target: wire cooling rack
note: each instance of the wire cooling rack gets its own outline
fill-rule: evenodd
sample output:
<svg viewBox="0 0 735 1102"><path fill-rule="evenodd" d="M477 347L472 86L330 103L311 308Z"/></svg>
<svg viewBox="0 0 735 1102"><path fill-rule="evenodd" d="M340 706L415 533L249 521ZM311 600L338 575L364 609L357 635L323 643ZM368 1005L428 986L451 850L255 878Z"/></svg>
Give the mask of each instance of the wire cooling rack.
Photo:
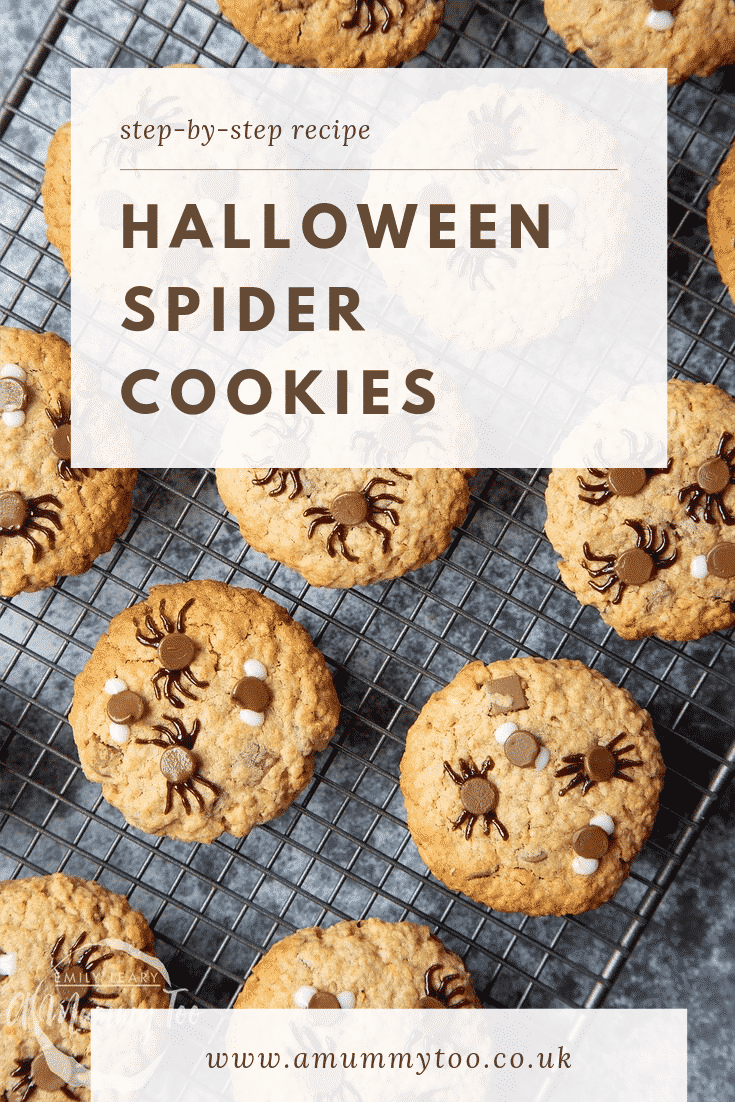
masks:
<svg viewBox="0 0 735 1102"><path fill-rule="evenodd" d="M348 592L311 589L295 574L246 548L220 503L210 471L141 471L130 531L89 572L46 591L0 602L0 878L61 871L96 879L127 896L150 920L173 982L198 1005L227 1006L250 966L271 943L298 927L372 915L425 922L466 959L487 1007L600 1006L735 769L731 708L735 645L722 633L689 645L620 640L590 608L582 608L557 580L556 556L543 535L545 473L487 470L476 478L469 515L442 560L395 581ZM669 770L654 835L613 902L586 915L562 919L497 914L447 890L426 871L406 831L397 774L405 733L428 696L471 659L493 660L518 654L578 658L627 688L653 714ZM160 582L203 576L254 587L275 599L309 629L332 669L344 711L338 737L319 757L314 781L287 813L241 840L226 836L206 847L146 836L128 826L82 775L66 718L76 675L112 616ZM214 0L60 0L15 82L0 116L0 322L69 336L68 277L46 238L39 190L49 136L69 115L69 68L76 65L137 67L181 62L248 67L271 64L218 17ZM727 70L705 81L691 80L671 95L671 361L674 372L734 389L735 314L710 258L704 216L706 196L735 131L735 98ZM466 0L449 0L445 26L416 64L455 66L557 66L586 64L568 54L545 25L540 2L529 0L491 7Z"/></svg>

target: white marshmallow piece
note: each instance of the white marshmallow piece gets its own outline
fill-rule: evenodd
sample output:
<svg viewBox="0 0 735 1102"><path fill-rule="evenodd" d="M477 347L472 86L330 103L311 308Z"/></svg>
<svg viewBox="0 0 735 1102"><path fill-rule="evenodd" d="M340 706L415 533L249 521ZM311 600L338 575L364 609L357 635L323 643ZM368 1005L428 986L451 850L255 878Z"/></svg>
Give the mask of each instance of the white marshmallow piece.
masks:
<svg viewBox="0 0 735 1102"><path fill-rule="evenodd" d="M350 992L340 992L337 997L341 1008L348 1010L354 1009L355 1005L355 996Z"/></svg>
<svg viewBox="0 0 735 1102"><path fill-rule="evenodd" d="M668 11L658 11L654 10L649 13L645 22L649 28L658 31L670 30L674 23L673 15Z"/></svg>
<svg viewBox="0 0 735 1102"><path fill-rule="evenodd" d="M542 747L535 761L535 768L540 771L545 768L549 761L550 757L549 751L544 747Z"/></svg>
<svg viewBox="0 0 735 1102"><path fill-rule="evenodd" d="M698 579L703 579L708 576L708 570L706 557L703 554L694 558L691 563L690 568L692 576Z"/></svg>
<svg viewBox="0 0 735 1102"><path fill-rule="evenodd" d="M127 691L128 686L122 679L116 678L112 678L105 682L104 691L109 695L115 695L121 692Z"/></svg>
<svg viewBox="0 0 735 1102"><path fill-rule="evenodd" d="M504 745L508 738L518 729L517 724L511 722L507 722L503 724L496 730L495 735L496 740L502 745Z"/></svg>
<svg viewBox="0 0 735 1102"><path fill-rule="evenodd" d="M241 721L252 727L259 727L263 725L265 719L264 714L247 709L243 709L239 712Z"/></svg>
<svg viewBox="0 0 735 1102"><path fill-rule="evenodd" d="M111 723L109 727L109 733L111 738L116 742L122 744L128 741L130 734L130 729L127 725L115 723Z"/></svg>
<svg viewBox="0 0 735 1102"><path fill-rule="evenodd" d="M26 418L25 413L21 410L16 411L5 411L2 415L2 419L5 425L12 428L23 426Z"/></svg>
<svg viewBox="0 0 735 1102"><path fill-rule="evenodd" d="M597 859L575 856L572 862L572 866L575 873L586 876L593 874L597 869L600 863Z"/></svg>
<svg viewBox="0 0 735 1102"><path fill-rule="evenodd" d="M19 366L14 364L6 363L0 371L0 377L5 378L13 378L24 383L26 380L26 372Z"/></svg>
<svg viewBox="0 0 735 1102"><path fill-rule="evenodd" d="M590 821L590 826L597 826L604 830L608 835L612 835L615 829L613 819L606 813L601 813L594 816Z"/></svg>
<svg viewBox="0 0 735 1102"><path fill-rule="evenodd" d="M0 954L0 976L11 976L15 974L17 970L17 953Z"/></svg>
<svg viewBox="0 0 735 1102"><path fill-rule="evenodd" d="M317 989L311 986L303 986L294 994L294 1001L297 1006L303 1009L307 1009L311 998L317 993Z"/></svg>
<svg viewBox="0 0 735 1102"><path fill-rule="evenodd" d="M253 677L261 680L265 680L267 676L267 670L263 663L257 660L252 659L244 662L243 669L246 676Z"/></svg>

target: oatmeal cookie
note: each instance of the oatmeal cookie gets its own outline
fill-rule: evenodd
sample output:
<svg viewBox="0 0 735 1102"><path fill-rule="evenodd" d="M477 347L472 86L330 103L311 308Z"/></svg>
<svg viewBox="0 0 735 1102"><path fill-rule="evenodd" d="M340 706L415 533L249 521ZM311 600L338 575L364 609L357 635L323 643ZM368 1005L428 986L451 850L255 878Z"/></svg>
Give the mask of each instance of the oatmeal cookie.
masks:
<svg viewBox="0 0 735 1102"><path fill-rule="evenodd" d="M545 532L562 559L559 564L562 580L582 603L594 605L606 621L625 639L652 635L680 641L697 639L708 633L735 625L735 399L714 385L675 380L668 384L668 454L640 456L641 468L619 468L555 469L550 476L546 498L548 513Z"/></svg>
<svg viewBox="0 0 735 1102"><path fill-rule="evenodd" d="M75 575L86 571L98 555L107 551L128 526L137 471L133 469L84 469L71 467L70 422L71 365L69 344L53 333L37 334L18 329L0 328L0 415L2 422L4 487L0 495L0 593L6 597L22 591L34 591L53 585L59 575Z"/></svg>
<svg viewBox="0 0 735 1102"><path fill-rule="evenodd" d="M311 585L347 588L396 577L434 560L449 546L453 527L464 519L469 501L468 478L475 474L475 469L441 468L396 469L314 468L274 469L250 468L224 468L217 470L217 486L223 501L238 521L243 538L255 549L299 572Z"/></svg>
<svg viewBox="0 0 735 1102"><path fill-rule="evenodd" d="M405 922L389 923L375 917L358 921L342 921L327 929L309 928L298 931L274 945L253 969L235 1003L235 1009L341 1008L345 1009L480 1008L470 976L459 956L446 949L426 926Z"/></svg>
<svg viewBox="0 0 735 1102"><path fill-rule="evenodd" d="M719 171L717 184L710 192L708 197L707 218L708 231L714 259L723 281L728 288L732 299L735 292L735 145L728 154Z"/></svg>
<svg viewBox="0 0 735 1102"><path fill-rule="evenodd" d="M91 1094L84 1082L90 1062L90 1012L92 1008L166 1009L170 1003L161 966L154 957L154 938L143 916L131 908L126 899L89 880L59 874L0 883L0 1012L3 1040L0 1050L0 1090L9 1102L42 1097L50 1102L68 1102L69 1097L87 1101Z"/></svg>
<svg viewBox="0 0 735 1102"><path fill-rule="evenodd" d="M239 837L281 813L311 780L316 752L326 747L336 728L340 707L324 660L304 628L294 622L280 606L255 591L206 580L155 587L147 600L116 615L76 682L70 719L85 776L102 785L104 796L139 830L184 840L209 842L225 831Z"/></svg>
<svg viewBox="0 0 735 1102"><path fill-rule="evenodd" d="M409 731L401 767L401 787L405 798L408 826L422 858L434 874L449 887L500 911L538 915L579 913L607 902L628 875L630 864L652 830L665 769L650 717L629 694L577 661L516 658L486 666L481 662L470 663L443 689L432 696Z"/></svg>
<svg viewBox="0 0 735 1102"><path fill-rule="evenodd" d="M257 0L218 0L222 13L245 38L264 52L271 60L293 66L330 68L391 67L415 57L436 35L444 14L445 0L292 0L282 5Z"/></svg>
<svg viewBox="0 0 735 1102"><path fill-rule="evenodd" d="M707 76L723 65L735 61L735 6L731 0L714 0L706 5L696 0L612 0L602 5L593 0L544 0L545 12L550 28L561 36L570 53L581 49L597 67L626 68L668 68L668 84L678 84L691 75Z"/></svg>

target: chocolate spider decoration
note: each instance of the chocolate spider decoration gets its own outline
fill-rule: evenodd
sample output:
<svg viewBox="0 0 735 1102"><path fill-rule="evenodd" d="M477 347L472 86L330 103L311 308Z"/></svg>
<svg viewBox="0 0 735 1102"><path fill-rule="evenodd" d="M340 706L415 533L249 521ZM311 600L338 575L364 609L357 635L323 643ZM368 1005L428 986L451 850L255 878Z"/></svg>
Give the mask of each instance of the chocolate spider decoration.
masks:
<svg viewBox="0 0 735 1102"><path fill-rule="evenodd" d="M102 996L95 989L93 974L94 969L104 962L112 958L113 954L108 953L93 960L91 958L97 948L94 944L78 951L88 935L83 931L76 939L68 952L63 958L58 959L66 936L62 934L54 944L51 953L51 963L57 995L65 1020L80 1010L103 1006L106 1004L95 1001ZM74 1027L81 1031L89 1032L73 1020ZM105 997L109 999L117 998L118 994L114 993Z"/></svg>
<svg viewBox="0 0 735 1102"><path fill-rule="evenodd" d="M165 725L153 725L153 729L165 737L160 739L135 739L138 744L151 744L161 747L164 751L160 760L160 769L166 781L166 802L163 814L168 814L172 808L174 792L181 800L187 815L191 814L191 806L186 795L187 791L193 795L201 811L205 811L205 803L195 784L203 785L211 790L215 795L219 795L220 788L197 773L198 761L192 751L200 728L200 721L195 718L191 731L187 732L181 720L176 717L164 715L163 719L173 725L174 731Z"/></svg>
<svg viewBox="0 0 735 1102"><path fill-rule="evenodd" d="M57 458L57 472L63 481L81 481L84 477L88 477L90 473L89 469L70 467L71 451L71 427L70 414L65 413L61 397L57 401L57 410L46 408L46 414L54 427L54 432L51 439L52 449Z"/></svg>
<svg viewBox="0 0 735 1102"><path fill-rule="evenodd" d="M34 1058L27 1058L20 1060L19 1064L10 1072L10 1078L18 1081L10 1087L10 1092L6 1096L10 1102L24 1102L35 1089L42 1092L61 1091L70 1099L76 1100L76 1096L69 1090L66 1081L51 1070L43 1054L39 1052Z"/></svg>
<svg viewBox="0 0 735 1102"><path fill-rule="evenodd" d="M594 569L585 562L581 563L591 576L589 583L591 587L600 593L604 593L617 583L618 588L612 599L612 604L618 604L627 586L639 586L649 581L659 569L669 568L676 561L677 553L675 548L669 557L662 558L668 547L668 533L664 531L655 547L656 531L655 526L645 525L637 521L627 520L623 522L637 533L636 547L625 550L618 555L595 555L586 541L583 546L584 558L597 562L604 562L604 566ZM599 583L592 579L605 576L605 580Z"/></svg>
<svg viewBox="0 0 735 1102"><path fill-rule="evenodd" d="M685 511L688 517L696 522L700 519L697 515L697 507L702 506L702 519L709 524L717 524L717 519L714 513L718 512L723 523L727 525L735 524L735 516L729 513L723 502L722 497L728 485L735 484L735 447L728 452L724 450L733 435L725 431L720 439L715 455L704 461L698 469L696 481L679 490L678 499L682 505L686 502Z"/></svg>
<svg viewBox="0 0 735 1102"><path fill-rule="evenodd" d="M425 988L425 996L421 998L418 1004L418 1009L441 1009L445 1008L456 1009L471 1005L471 1001L466 996L465 985L461 982L451 990L447 990L449 984L456 980L461 980L460 973L454 973L438 978L437 973L441 971L442 964L434 964L426 971L424 980ZM455 1001L459 995L459 1001Z"/></svg>
<svg viewBox="0 0 735 1102"><path fill-rule="evenodd" d="M460 798L464 809L453 823L454 831L465 825L465 837L470 840L476 820L482 817L484 834L488 834L491 821L504 841L509 837L507 830L497 817L495 811L498 799L498 790L488 779L487 774L495 767L492 758L486 758L479 770L471 758L459 759L460 775L453 769L449 762L444 761L444 770L450 778L460 789Z"/></svg>
<svg viewBox="0 0 735 1102"><path fill-rule="evenodd" d="M398 514L387 503L403 503L404 499L386 493L370 494L374 487L380 484L393 487L396 481L374 476L361 490L341 493L333 499L330 507L314 506L304 511L304 516L314 516L308 530L308 538L311 538L317 526L325 523L335 525L327 537L326 548L331 558L335 556L334 540L338 542L340 551L344 558L351 562L359 562L359 557L352 554L346 547L345 540L348 529L364 523L381 533L381 549L385 554L390 544L390 531L374 519L376 514L385 516L394 526L398 524Z"/></svg>
<svg viewBox="0 0 735 1102"><path fill-rule="evenodd" d="M44 495L34 498L25 499L22 494L16 491L0 491L0 536L13 537L22 537L32 546L32 563L38 562L43 550L39 542L29 532L38 531L46 536L49 548L54 549L56 536L52 529L43 524L37 523L38 519L48 521L61 531L62 524L57 512L41 507L50 504L56 510L63 508L58 499L51 495Z"/></svg>
<svg viewBox="0 0 735 1102"><path fill-rule="evenodd" d="M269 496L279 496L286 491L289 478L293 487L288 496L289 501L295 499L303 489L300 477L300 468L287 469L275 468L269 468L265 476L252 479L253 485L260 486L268 485L272 481L278 479L275 488L269 491Z"/></svg>
<svg viewBox="0 0 735 1102"><path fill-rule="evenodd" d="M667 466L660 468L611 468L603 469L591 467L586 468L590 475L602 481L598 483L590 483L581 476L577 476L578 485L590 496L579 494L579 500L592 505L601 505L614 496L632 496L641 491L650 478L656 475L670 472L673 459L669 459Z"/></svg>
<svg viewBox="0 0 735 1102"><path fill-rule="evenodd" d="M534 153L536 149L516 149L512 148L518 132L512 129L513 122L524 113L523 108L519 106L503 119L506 96L500 96L492 113L486 104L481 105L479 119L473 110L468 113L468 120L473 126L472 141L476 151L474 167L483 184L488 182L485 170L498 180L503 179L500 170L519 167L508 158Z"/></svg>
<svg viewBox="0 0 735 1102"><path fill-rule="evenodd" d="M572 780L559 792L560 797L581 784L583 797L598 783L616 778L631 782L635 779L626 774L621 770L643 765L642 760L623 759L623 755L635 749L632 743L616 749L618 743L626 737L626 733L622 732L607 744L598 743L585 753L580 753L563 757L562 762L566 764L555 773L555 777L572 776Z"/></svg>
<svg viewBox="0 0 735 1102"><path fill-rule="evenodd" d="M353 15L350 19L341 23L342 28L349 29L359 26L363 8L367 11L366 25L360 32L359 37L371 34L376 28L374 10L376 5L380 7L384 15L384 19L380 29L382 33L386 33L393 23L394 17L385 0L355 0ZM404 0L398 0L400 10L399 19L403 16L405 9Z"/></svg>
<svg viewBox="0 0 735 1102"><path fill-rule="evenodd" d="M163 680L163 692L169 702L180 709L185 705L176 695L174 688L192 701L198 698L181 683L182 676L196 687L207 687L209 683L205 681L200 681L194 676L189 667L195 656L197 648L193 640L184 633L185 614L194 601L192 597L179 611L175 625L165 614L165 599L161 600L159 614L164 630L159 629L154 622L150 613L146 614L145 623L151 633L151 637L143 635L139 630L135 638L144 645L157 648L162 668L151 677L157 699L161 699L161 689L158 681Z"/></svg>
<svg viewBox="0 0 735 1102"><path fill-rule="evenodd" d="M501 260L509 263L511 267L515 267L515 259L496 249L491 251L489 256L484 249L481 253L461 246L454 249L449 256L446 264L447 268L451 268L455 260L458 260L457 274L461 279L467 272L468 276L470 289L474 292L476 279L481 279L489 289L494 289L495 285L488 279L485 270L485 265L490 259Z"/></svg>

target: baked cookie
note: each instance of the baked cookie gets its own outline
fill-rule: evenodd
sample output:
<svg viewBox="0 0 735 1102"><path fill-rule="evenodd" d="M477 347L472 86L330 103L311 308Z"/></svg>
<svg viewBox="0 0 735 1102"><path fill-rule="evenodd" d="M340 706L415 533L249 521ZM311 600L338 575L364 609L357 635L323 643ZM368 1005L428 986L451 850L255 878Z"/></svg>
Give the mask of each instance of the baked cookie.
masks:
<svg viewBox="0 0 735 1102"><path fill-rule="evenodd" d="M698 0L613 0L603 5L593 0L543 0L549 27L563 38L566 48L571 52L582 50L596 66L616 68L668 68L668 84L679 84L690 75L707 76L723 65L735 61L735 7L730 0L715 0L704 5Z"/></svg>
<svg viewBox="0 0 735 1102"><path fill-rule="evenodd" d="M547 491L546 535L562 557L559 568L562 579L582 603L595 605L604 619L624 638L638 638L653 634L668 640L695 640L712 631L726 629L735 622L735 399L715 386L675 380L668 383L668 454L653 456L638 452L641 468L608 468L603 463L584 469L553 469ZM630 437L631 459L640 443Z"/></svg>
<svg viewBox="0 0 735 1102"><path fill-rule="evenodd" d="M470 499L467 479L476 473L474 469L442 468L397 469L315 468L274 469L256 468L218 468L217 484L222 500L238 521L243 538L255 549L299 572L311 585L347 588L396 577L434 560L450 544L452 528L464 519Z"/></svg>
<svg viewBox="0 0 735 1102"><path fill-rule="evenodd" d="M459 956L446 949L426 926L408 922L388 923L375 917L358 921L344 921L326 929L313 927L298 931L274 945L253 969L235 1003L235 1009L338 1009L480 1008L470 976Z"/></svg>
<svg viewBox="0 0 735 1102"><path fill-rule="evenodd" d="M468 664L448 686L431 697L408 733L400 772L410 832L425 863L445 885L497 910L535 915L580 913L608 901L628 875L630 864L652 830L665 769L649 714L637 705L629 694L577 661L518 658L486 666L480 662Z"/></svg>
<svg viewBox="0 0 735 1102"><path fill-rule="evenodd" d="M733 147L720 167L717 184L708 195L707 222L709 235L713 256L721 277L733 298L735 291L735 145Z"/></svg>
<svg viewBox="0 0 735 1102"><path fill-rule="evenodd" d="M0 885L0 1012L3 1040L0 1050L0 1091L7 1102L44 1098L56 1102L72 1099L89 1099L88 1076L91 1043L90 1012L93 1007L166 1009L170 1004L161 965L154 959L154 938L143 916L131 908L126 899L89 880L57 874L50 876L5 882Z"/></svg>
<svg viewBox="0 0 735 1102"><path fill-rule="evenodd" d="M131 493L138 475L135 469L94 470L70 467L70 347L62 338L50 333L39 335L23 330L0 327L0 433L3 438L3 489L0 495L0 592L4 597L53 585L58 576L84 573L99 554L107 551L128 526L131 510Z"/></svg>
<svg viewBox="0 0 735 1102"><path fill-rule="evenodd" d="M43 206L47 229L47 238L59 251L67 271L71 273L71 122L66 122L56 131L49 144L42 187Z"/></svg>
<svg viewBox="0 0 735 1102"><path fill-rule="evenodd" d="M103 794L137 829L189 841L209 842L224 831L243 837L252 827L277 817L311 780L316 752L324 748L334 733L340 708L325 662L306 631L277 604L251 589L238 589L217 581L203 580L152 588L149 599L117 615L76 680L70 719L85 776L103 785Z"/></svg>
<svg viewBox="0 0 735 1102"><path fill-rule="evenodd" d="M416 57L436 35L444 14L445 0L301 0L284 4L258 0L217 0L224 15L245 38L276 62L302 67L342 68L365 67L391 67Z"/></svg>

